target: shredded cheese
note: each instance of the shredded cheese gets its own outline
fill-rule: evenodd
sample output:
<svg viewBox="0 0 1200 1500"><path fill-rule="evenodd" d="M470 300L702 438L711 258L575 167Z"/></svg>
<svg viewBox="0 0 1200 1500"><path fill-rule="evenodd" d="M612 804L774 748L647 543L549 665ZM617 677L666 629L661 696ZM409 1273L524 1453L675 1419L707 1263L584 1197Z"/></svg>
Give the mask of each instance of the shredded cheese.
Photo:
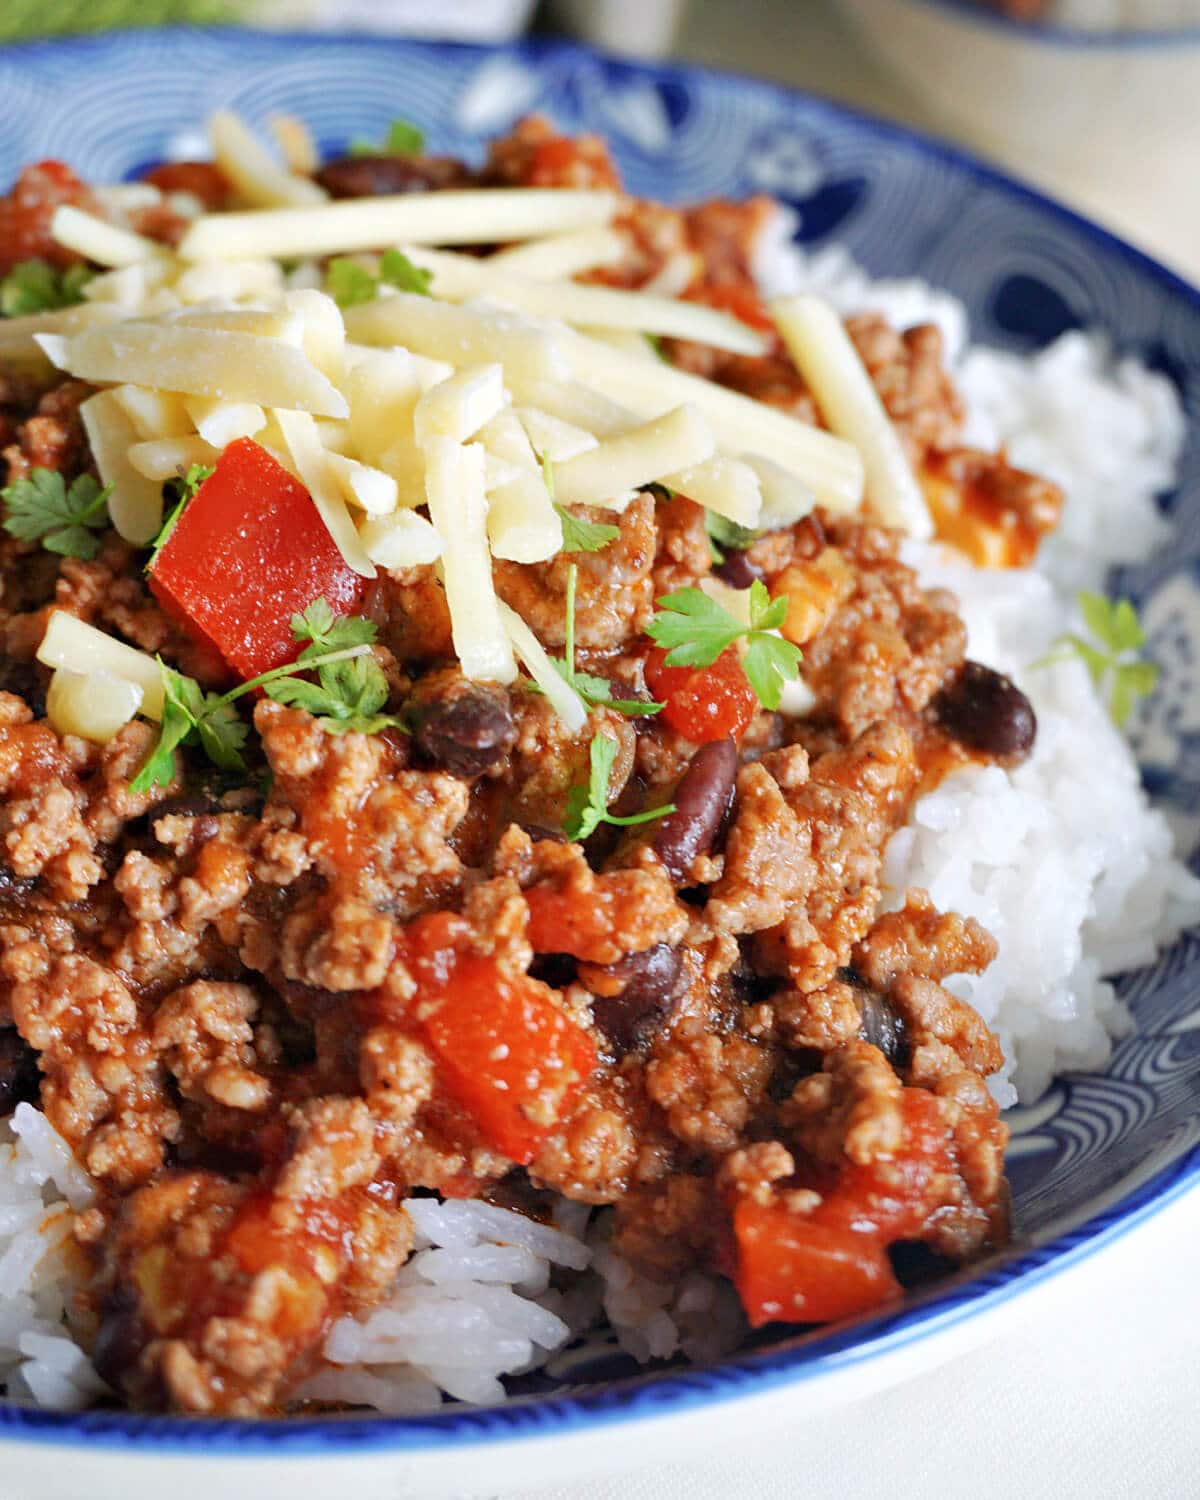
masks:
<svg viewBox="0 0 1200 1500"><path fill-rule="evenodd" d="M268 117L267 126L280 152L289 171L294 174L310 176L316 172L320 165L319 152L315 141L305 122L291 114L279 113Z"/></svg>
<svg viewBox="0 0 1200 1500"><path fill-rule="evenodd" d="M417 193L344 200L307 207L202 215L188 228L178 251L187 260L289 257L352 252L405 243L441 245L515 241L608 224L616 210L617 196L611 192L587 190L486 188Z"/></svg>
<svg viewBox="0 0 1200 1500"><path fill-rule="evenodd" d="M130 322L87 329L60 342L51 335L37 336L53 362L80 379L102 383L125 382L183 393L335 417L347 416L346 399L297 348L281 339L175 323Z"/></svg>
<svg viewBox="0 0 1200 1500"><path fill-rule="evenodd" d="M275 261L258 259L185 266L174 281L172 289L182 304L191 305L212 302L235 302L245 299L271 299L282 293L284 282L282 270Z"/></svg>
<svg viewBox="0 0 1200 1500"><path fill-rule="evenodd" d="M138 684L102 671L78 672L59 667L52 675L46 699L46 716L59 734L72 735L98 743L107 743L135 716L142 704L143 690Z"/></svg>
<svg viewBox="0 0 1200 1500"><path fill-rule="evenodd" d="M711 426L719 448L725 453L766 452L814 488L822 505L839 513L857 510L863 499L863 462L856 449L847 442L751 398L664 364L652 365L575 333L564 336L576 377L609 398L638 412L643 419L658 415L687 401L699 408Z"/></svg>
<svg viewBox="0 0 1200 1500"><path fill-rule="evenodd" d="M414 410L414 434L419 445L426 446L434 437L448 437L457 442L465 442L502 411L508 402L501 364L494 363L464 370L436 385L421 397Z"/></svg>
<svg viewBox="0 0 1200 1500"><path fill-rule="evenodd" d="M124 267L159 258L165 254L164 247L156 242L69 205L62 205L55 210L50 227L51 236L57 243L98 264L111 267Z"/></svg>
<svg viewBox="0 0 1200 1500"><path fill-rule="evenodd" d="M162 714L163 694L161 672L155 659L61 610L54 610L50 615L45 633L36 654L38 661L47 666L66 669L84 675L101 672L137 685L142 693L140 712L148 718L159 720Z"/></svg>
<svg viewBox="0 0 1200 1500"><path fill-rule="evenodd" d="M262 407L254 403L224 401L211 398L194 396L183 399L186 413L202 439L217 449L221 449L240 438L253 437L266 424L266 415Z"/></svg>
<svg viewBox="0 0 1200 1500"><path fill-rule="evenodd" d="M587 724L587 710L579 696L563 678L529 626L515 611L501 600L500 615L518 658L561 719L570 733L579 734Z"/></svg>
<svg viewBox="0 0 1200 1500"><path fill-rule="evenodd" d="M540 280L568 279L599 268L619 263L628 254L628 240L617 231L609 228L593 228L549 236L502 250L489 257L488 264L507 273Z"/></svg>
<svg viewBox="0 0 1200 1500"><path fill-rule="evenodd" d="M598 440L591 432L534 407L522 407L517 410L517 414L535 451L554 463L562 463L596 447Z"/></svg>
<svg viewBox="0 0 1200 1500"><path fill-rule="evenodd" d="M167 480L184 474L192 464L214 466L221 450L195 435L188 437L163 438L133 444L127 451L129 463L140 475L160 485Z"/></svg>
<svg viewBox="0 0 1200 1500"><path fill-rule="evenodd" d="M317 205L327 201L328 196L323 189L309 178L299 177L279 166L239 117L229 110L219 110L210 118L208 128L216 162L241 197L248 203L268 208L290 205Z"/></svg>
<svg viewBox="0 0 1200 1500"><path fill-rule="evenodd" d="M897 432L837 312L822 299L808 294L778 300L771 305L771 312L796 365L810 387L831 429L855 445L865 467L867 496L880 519L923 541L933 536L932 517Z"/></svg>
<svg viewBox="0 0 1200 1500"><path fill-rule="evenodd" d="M556 554L562 547L562 525L554 507L536 456L520 420L511 409L506 409L490 421L479 435L489 455L511 465L515 471L511 480L490 489L487 523L492 553L497 558L525 563L542 561Z"/></svg>
<svg viewBox="0 0 1200 1500"><path fill-rule="evenodd" d="M707 461L663 476L662 483L667 487L739 525L754 529L760 523L762 502L758 478L753 469L739 460L718 455Z"/></svg>
<svg viewBox="0 0 1200 1500"><path fill-rule="evenodd" d="M432 523L412 510L401 510L389 515L370 517L360 529L360 538L371 560L383 569L397 569L432 564L440 558L443 550L440 536Z"/></svg>
<svg viewBox="0 0 1200 1500"><path fill-rule="evenodd" d="M300 479L307 489L329 533L348 566L363 577L374 578L376 569L364 549L337 483L331 471L313 419L306 413L290 410L276 410L273 414Z"/></svg>
<svg viewBox="0 0 1200 1500"><path fill-rule="evenodd" d="M492 563L486 536L487 501L484 486L484 454L480 444L461 445L446 437L434 437L426 448L426 491L430 518L442 542L445 591L451 619L453 645L464 675L475 680L512 681L517 673L510 644L502 625L492 579Z"/></svg>
<svg viewBox="0 0 1200 1500"><path fill-rule="evenodd" d="M571 505L605 505L615 497L690 466L704 463L713 453L715 445L711 429L695 408L686 404L623 435L609 439L555 468L555 485L558 502Z"/></svg>
<svg viewBox="0 0 1200 1500"><path fill-rule="evenodd" d="M345 349L346 335L341 311L333 298L318 290L304 289L287 292L284 304L303 318L301 346L311 363L335 385L340 386L344 381L346 369Z"/></svg>
<svg viewBox="0 0 1200 1500"><path fill-rule="evenodd" d="M415 362L407 350L398 349L389 351L365 350L354 357L346 382L351 437L361 457L368 463L379 463L398 438L411 434L414 410L422 390Z"/></svg>
<svg viewBox="0 0 1200 1500"><path fill-rule="evenodd" d="M416 353L449 362L458 368L500 362L510 385L514 379L555 382L566 377L568 369L555 331L532 322L515 311L487 304L459 306L416 294L399 293L348 309L344 318L350 338L372 344L401 345Z"/></svg>
<svg viewBox="0 0 1200 1500"><path fill-rule="evenodd" d="M115 528L124 539L137 545L148 543L160 528L162 520L162 485L145 477L132 463L131 453L138 440L138 432L116 393L105 391L91 397L80 406L80 414L94 461L104 484L113 486L108 502L108 509Z"/></svg>
<svg viewBox="0 0 1200 1500"><path fill-rule="evenodd" d="M761 498L760 527L766 530L779 530L811 514L818 500L812 489L796 476L763 454L742 454L743 462L752 469L759 481Z"/></svg>
<svg viewBox="0 0 1200 1500"><path fill-rule="evenodd" d="M356 460L333 451L327 451L326 461L344 499L351 505L371 516L385 516L397 509L398 491L396 479L378 468L368 466Z"/></svg>
<svg viewBox="0 0 1200 1500"><path fill-rule="evenodd" d="M189 435L195 425L190 418L183 398L175 394L132 384L126 384L114 388L112 393L130 419L140 438L146 440Z"/></svg>
<svg viewBox="0 0 1200 1500"><path fill-rule="evenodd" d="M413 246L405 250L414 263L433 272L433 294L459 302L484 295L539 318L677 337L745 354L762 354L768 346L762 334L729 315L700 303L679 301L602 286L565 281L541 281L497 270L490 260Z"/></svg>

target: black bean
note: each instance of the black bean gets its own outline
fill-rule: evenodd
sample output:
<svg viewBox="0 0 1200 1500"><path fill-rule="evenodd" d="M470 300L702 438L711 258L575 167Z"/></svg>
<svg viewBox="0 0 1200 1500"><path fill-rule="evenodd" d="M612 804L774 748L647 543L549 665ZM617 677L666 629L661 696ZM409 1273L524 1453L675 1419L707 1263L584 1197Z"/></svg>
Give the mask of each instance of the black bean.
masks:
<svg viewBox="0 0 1200 1500"><path fill-rule="evenodd" d="M885 997L870 989L861 989L857 994L862 1020L859 1035L865 1041L879 1049L893 1066L902 1066L909 1055L909 1039L905 1021Z"/></svg>
<svg viewBox="0 0 1200 1500"><path fill-rule="evenodd" d="M614 995L595 995L592 1004L592 1012L597 1025L621 1056L647 1041L668 1013L677 988L682 966L680 952L661 942L647 950L629 954L603 970L606 979L622 985L620 992Z"/></svg>
<svg viewBox="0 0 1200 1500"><path fill-rule="evenodd" d="M733 588L740 589L747 589L756 581L764 578L765 574L761 566L752 560L746 551L735 550L726 553L724 559L714 570L716 576Z"/></svg>
<svg viewBox="0 0 1200 1500"><path fill-rule="evenodd" d="M135 1372L140 1356L149 1338L149 1331L139 1313L136 1298L130 1290L122 1286L115 1291L105 1305L91 1353L92 1363L103 1380L116 1392L121 1392L130 1376Z"/></svg>
<svg viewBox="0 0 1200 1500"><path fill-rule="evenodd" d="M549 827L541 824L522 822L518 824L534 843L545 841L562 844L567 842L566 836L561 829Z"/></svg>
<svg viewBox="0 0 1200 1500"><path fill-rule="evenodd" d="M0 1031L0 1117L8 1117L20 1103L37 1101L40 1081L36 1054L12 1027Z"/></svg>
<svg viewBox="0 0 1200 1500"><path fill-rule="evenodd" d="M737 749L732 737L703 744L695 755L676 788L673 798L676 810L658 823L653 842L655 851L674 882L684 882L694 859L711 849L732 800L738 762Z"/></svg>
<svg viewBox="0 0 1200 1500"><path fill-rule="evenodd" d="M462 164L447 158L410 157L380 154L344 157L328 162L317 171L315 180L335 198L354 198L431 191L463 184L468 175Z"/></svg>
<svg viewBox="0 0 1200 1500"><path fill-rule="evenodd" d="M954 682L937 696L933 704L934 718L952 738L998 759L1013 763L1024 760L1033 748L1037 727L1036 716L1028 698L1010 679L979 663L966 661Z"/></svg>
<svg viewBox="0 0 1200 1500"><path fill-rule="evenodd" d="M513 747L518 733L505 689L459 679L439 686L430 697L415 702L415 739L418 746L434 764L466 779L477 777L496 767Z"/></svg>

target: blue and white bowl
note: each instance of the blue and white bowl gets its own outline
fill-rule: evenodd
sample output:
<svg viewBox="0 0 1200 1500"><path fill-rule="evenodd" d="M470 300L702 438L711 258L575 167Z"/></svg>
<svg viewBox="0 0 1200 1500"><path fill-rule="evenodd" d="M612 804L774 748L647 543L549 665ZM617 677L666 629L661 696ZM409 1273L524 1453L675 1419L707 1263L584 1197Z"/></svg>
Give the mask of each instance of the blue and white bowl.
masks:
<svg viewBox="0 0 1200 1500"><path fill-rule="evenodd" d="M566 125L607 133L633 192L675 200L770 191L792 203L806 245L842 240L873 275L919 275L948 289L968 305L974 339L1027 352L1075 325L1097 326L1177 382L1192 422L1179 491L1164 500L1178 524L1172 551L1119 580L1153 617L1170 688L1155 710L1154 790L1183 816L1200 815L1200 717L1195 676L1200 655L1200 296L1182 281L1085 221L962 156L916 137L770 86L707 72L613 62L572 46L536 44L491 52L375 39L174 31L32 46L0 53L0 183L31 158L56 154L96 179L115 179L189 147L207 113L230 103L256 122L283 108L308 119L329 152L403 114L425 126L433 149L478 154L485 138L536 106ZM264 1423L35 1411L0 1404L0 1464L6 1496L56 1500L285 1494L290 1485L307 1496L492 1493L735 1437L803 1408L808 1416L938 1363L982 1339L1008 1311L1052 1295L1058 1278L1200 1182L1200 942L1189 938L1123 988L1139 1022L1103 1076L1064 1077L1018 1127L1012 1166L1018 1235L1005 1254L886 1313L829 1331L775 1338L715 1367L661 1370L623 1379L595 1369L589 1379L487 1410L458 1407L411 1419L346 1417Z"/></svg>

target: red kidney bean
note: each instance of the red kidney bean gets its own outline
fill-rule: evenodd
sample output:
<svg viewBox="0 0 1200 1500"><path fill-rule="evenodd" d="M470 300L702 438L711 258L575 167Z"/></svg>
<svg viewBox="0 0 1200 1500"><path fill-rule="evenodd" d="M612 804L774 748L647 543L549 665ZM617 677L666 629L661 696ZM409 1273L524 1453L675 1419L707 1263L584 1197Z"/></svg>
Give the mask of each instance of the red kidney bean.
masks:
<svg viewBox="0 0 1200 1500"><path fill-rule="evenodd" d="M747 589L756 581L766 577L763 568L751 558L747 552L735 550L726 553L722 562L713 569L717 576L731 587L738 589Z"/></svg>
<svg viewBox="0 0 1200 1500"><path fill-rule="evenodd" d="M459 678L442 682L422 699L419 692L414 699L416 744L432 762L456 775L469 779L480 776L498 765L515 744L517 733L507 692L503 689Z"/></svg>
<svg viewBox="0 0 1200 1500"><path fill-rule="evenodd" d="M662 942L647 950L629 954L614 964L591 970L584 968L580 973L585 982L590 974L594 982L602 973L605 983L621 983L619 994L597 995L592 1000L592 1013L598 1027L609 1039L619 1056L646 1042L668 1014L677 988L682 966L680 952Z"/></svg>
<svg viewBox="0 0 1200 1500"><path fill-rule="evenodd" d="M658 823L653 839L653 848L675 883L683 883L694 860L712 848L732 799L738 763L737 747L732 738L708 742L699 748L676 788L673 798L676 810Z"/></svg>
<svg viewBox="0 0 1200 1500"><path fill-rule="evenodd" d="M315 175L318 183L335 198L353 198L432 191L462 185L469 179L469 172L461 163L449 158L380 155L345 156L324 164Z"/></svg>
<svg viewBox="0 0 1200 1500"><path fill-rule="evenodd" d="M964 662L958 677L934 699L933 710L936 721L953 738L996 759L1016 764L1028 757L1036 738L1037 722L1033 708L1025 694L1008 678L990 668L969 660Z"/></svg>

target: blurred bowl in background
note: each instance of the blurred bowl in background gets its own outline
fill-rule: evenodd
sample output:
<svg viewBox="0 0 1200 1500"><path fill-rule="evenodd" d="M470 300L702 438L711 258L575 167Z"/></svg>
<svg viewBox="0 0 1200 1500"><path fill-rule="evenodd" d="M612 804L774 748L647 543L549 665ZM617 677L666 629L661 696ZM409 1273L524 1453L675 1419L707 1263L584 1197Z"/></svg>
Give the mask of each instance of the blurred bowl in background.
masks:
<svg viewBox="0 0 1200 1500"><path fill-rule="evenodd" d="M1059 192L1136 240L1154 237L1158 252L1194 268L1200 240L1200 195L1196 190L1196 163L1200 156L1200 25L1175 30L1074 30L1012 19L964 0L837 0L871 50L918 97L934 120L961 140Z"/></svg>

